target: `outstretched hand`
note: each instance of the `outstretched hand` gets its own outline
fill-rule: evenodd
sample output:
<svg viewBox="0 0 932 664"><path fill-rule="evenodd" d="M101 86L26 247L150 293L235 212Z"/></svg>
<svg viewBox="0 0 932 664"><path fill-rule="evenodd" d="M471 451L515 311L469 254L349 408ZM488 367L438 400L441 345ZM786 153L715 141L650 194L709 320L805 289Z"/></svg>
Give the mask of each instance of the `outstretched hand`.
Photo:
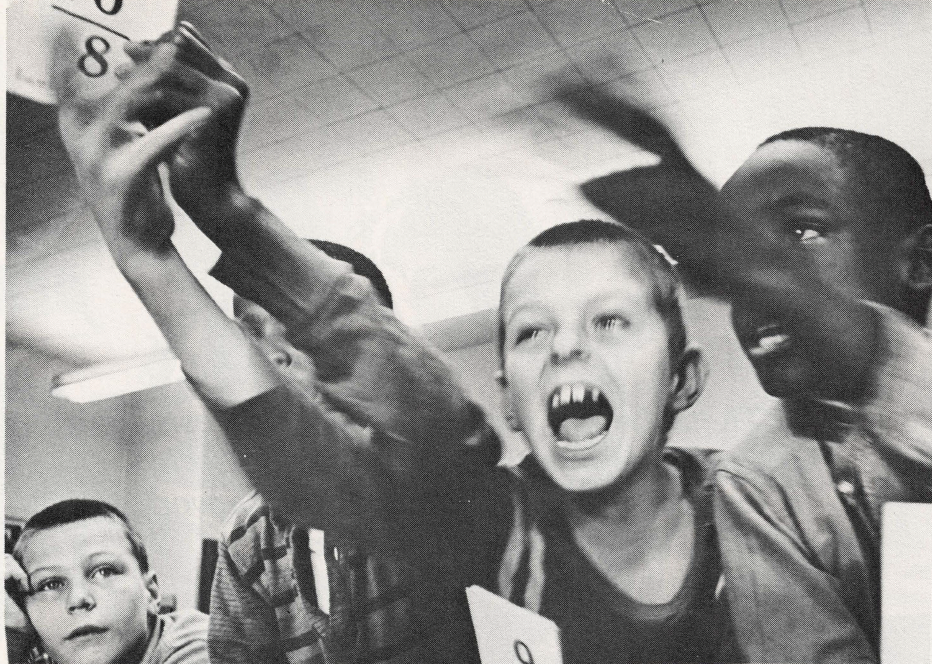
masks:
<svg viewBox="0 0 932 664"><path fill-rule="evenodd" d="M148 126L156 126L175 114L196 106L212 108L214 119L194 130L172 153L168 161L171 192L178 204L198 223L210 218L212 212L223 207L229 197L241 193L235 161L237 140L243 113L249 94L248 86L226 61L214 54L191 23L181 22L178 28L165 34L154 43L132 42L126 46L126 51L137 67L145 67L157 53L164 58L165 44L172 45L171 58L161 60L159 64L163 68L156 85L174 95L174 102L152 105L141 120Z"/></svg>
<svg viewBox="0 0 932 664"><path fill-rule="evenodd" d="M614 218L637 228L667 249L678 261L683 276L704 294L724 297L743 310L754 310L778 317L813 361L833 368L814 389L821 398L848 399L864 386L876 347L876 316L871 310L824 279L813 258L790 235L770 225L758 223L724 204L714 186L691 164L664 124L627 100L592 87L566 86L558 89L558 98L582 117L661 158L659 166L618 171L586 182L580 187L588 200Z"/></svg>
<svg viewBox="0 0 932 664"><path fill-rule="evenodd" d="M77 92L78 86L69 77L79 76L77 72L65 74L59 85L59 126L64 144L75 167L85 200L90 206L115 259L121 268L142 252L160 252L168 248L174 225L172 213L165 199L157 168L190 133L205 123L211 114L210 109L201 107L187 109L147 132L140 123L152 114L152 108L165 108L180 103L179 95L165 90L159 83L174 57L174 46L162 43L144 66L134 68L115 89L101 99L90 101L82 99Z"/></svg>
<svg viewBox="0 0 932 664"><path fill-rule="evenodd" d="M667 127L660 121L628 100L592 86L556 85L556 96L577 114L631 143L660 157L660 165L615 172L582 183L581 190L589 201L612 217L635 227L663 246L678 261L685 278L702 292L728 298L760 285L761 278L785 270L803 274L805 268L789 243L764 229L739 223L720 202L717 189L688 159Z"/></svg>

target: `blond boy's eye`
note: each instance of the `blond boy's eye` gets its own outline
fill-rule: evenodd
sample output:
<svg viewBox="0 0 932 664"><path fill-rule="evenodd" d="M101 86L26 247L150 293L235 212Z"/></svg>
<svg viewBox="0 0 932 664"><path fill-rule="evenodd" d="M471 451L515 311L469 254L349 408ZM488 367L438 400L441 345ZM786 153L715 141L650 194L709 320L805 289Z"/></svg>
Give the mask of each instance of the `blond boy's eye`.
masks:
<svg viewBox="0 0 932 664"><path fill-rule="evenodd" d="M620 316L614 315L598 317L595 324L597 328L609 331L613 331L625 329L630 326L630 322L626 319Z"/></svg>
<svg viewBox="0 0 932 664"><path fill-rule="evenodd" d="M515 345L536 339L542 336L544 332L543 328L535 327L523 328L518 332L515 338Z"/></svg>
<svg viewBox="0 0 932 664"><path fill-rule="evenodd" d="M64 587L64 581L57 578L51 578L39 582L35 585L34 590L36 592L47 592L59 590Z"/></svg>
<svg viewBox="0 0 932 664"><path fill-rule="evenodd" d="M119 570L115 567L111 565L102 565L92 570L92 576L101 578L105 578L113 576L119 574Z"/></svg>

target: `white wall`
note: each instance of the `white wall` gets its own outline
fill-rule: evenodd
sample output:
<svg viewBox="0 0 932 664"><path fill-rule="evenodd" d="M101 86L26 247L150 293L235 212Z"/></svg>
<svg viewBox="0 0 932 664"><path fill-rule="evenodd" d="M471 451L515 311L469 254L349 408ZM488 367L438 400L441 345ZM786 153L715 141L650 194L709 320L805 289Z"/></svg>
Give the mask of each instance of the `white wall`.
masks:
<svg viewBox="0 0 932 664"><path fill-rule="evenodd" d="M201 531L200 527L204 414L202 406L186 384L177 384L84 405L51 397L52 376L74 368L58 359L7 343L7 371L5 455L5 508L7 517L28 518L46 506L67 498L90 498L110 502L125 512L147 543L153 569L158 572L163 591L176 594L180 606L196 606Z"/></svg>

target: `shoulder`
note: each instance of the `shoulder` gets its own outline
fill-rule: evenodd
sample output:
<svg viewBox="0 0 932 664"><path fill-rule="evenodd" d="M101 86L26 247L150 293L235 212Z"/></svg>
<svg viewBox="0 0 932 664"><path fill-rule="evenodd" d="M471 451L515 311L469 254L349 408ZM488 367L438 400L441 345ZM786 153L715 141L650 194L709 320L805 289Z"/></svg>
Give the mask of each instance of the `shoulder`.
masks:
<svg viewBox="0 0 932 664"><path fill-rule="evenodd" d="M152 664L204 664L208 663L207 647L208 625L208 615L192 609L180 609L171 613L160 615L159 619L162 623L161 633Z"/></svg>
<svg viewBox="0 0 932 664"><path fill-rule="evenodd" d="M802 475L810 475L816 468L825 467L825 462L817 440L792 432L782 405L777 404L752 431L746 439L730 450L721 454L716 468L718 477L729 476L748 479L761 479L768 478L779 483L790 481Z"/></svg>
<svg viewBox="0 0 932 664"><path fill-rule="evenodd" d="M226 548L230 558L242 575L249 571L261 567L264 552L274 551L286 546L291 532L291 525L276 521L265 498L257 492L253 491L234 508L224 525L222 533L221 546Z"/></svg>
<svg viewBox="0 0 932 664"><path fill-rule="evenodd" d="M274 519L269 505L265 498L256 491L252 491L231 511L222 528L222 537L223 543L229 546L235 543L251 532L256 533L270 531L285 531L289 528L284 524L278 524Z"/></svg>

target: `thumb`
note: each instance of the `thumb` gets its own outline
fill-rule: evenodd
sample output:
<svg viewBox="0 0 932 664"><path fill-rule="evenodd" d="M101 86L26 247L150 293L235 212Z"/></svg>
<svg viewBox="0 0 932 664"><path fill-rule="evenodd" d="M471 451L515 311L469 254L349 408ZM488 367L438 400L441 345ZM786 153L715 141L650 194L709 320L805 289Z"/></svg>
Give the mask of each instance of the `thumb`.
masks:
<svg viewBox="0 0 932 664"><path fill-rule="evenodd" d="M211 108L199 107L182 113L124 146L118 157L111 166L119 172L128 173L136 173L160 162L181 142L206 122L212 115Z"/></svg>

